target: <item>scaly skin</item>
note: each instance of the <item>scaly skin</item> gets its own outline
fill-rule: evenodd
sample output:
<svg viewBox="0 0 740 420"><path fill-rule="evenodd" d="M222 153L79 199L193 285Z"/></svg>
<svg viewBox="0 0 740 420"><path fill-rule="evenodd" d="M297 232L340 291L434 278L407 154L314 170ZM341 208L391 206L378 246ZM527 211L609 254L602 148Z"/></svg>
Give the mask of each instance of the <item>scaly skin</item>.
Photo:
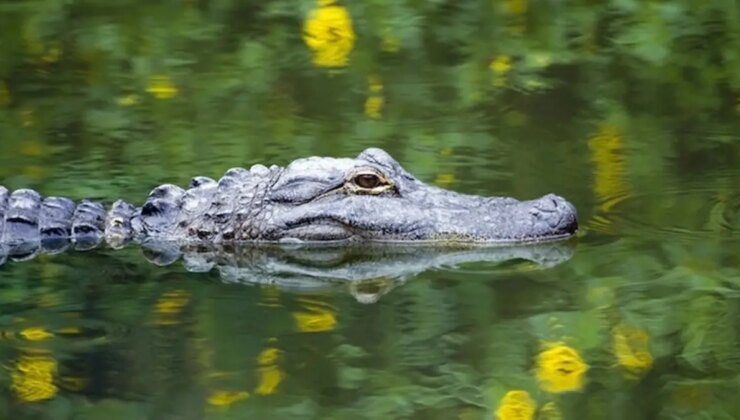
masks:
<svg viewBox="0 0 740 420"><path fill-rule="evenodd" d="M172 241L182 243L278 242L284 243L341 241L352 242L427 242L524 243L562 239L573 235L577 229L576 209L562 198L551 194L529 201L518 201L512 198L475 196L456 193L425 184L408 173L385 151L371 147L354 159L314 157L296 160L285 168L256 165L249 170L239 168L231 169L218 181L203 177L194 178L188 190L168 184L155 188L140 209L119 199L106 211L101 203L84 200L77 204L66 198L44 197L31 190L17 190L11 193L0 186L0 244L12 253L23 253L25 245L43 242L47 245L73 243L78 249L96 246L103 238L114 248L128 242Z"/></svg>

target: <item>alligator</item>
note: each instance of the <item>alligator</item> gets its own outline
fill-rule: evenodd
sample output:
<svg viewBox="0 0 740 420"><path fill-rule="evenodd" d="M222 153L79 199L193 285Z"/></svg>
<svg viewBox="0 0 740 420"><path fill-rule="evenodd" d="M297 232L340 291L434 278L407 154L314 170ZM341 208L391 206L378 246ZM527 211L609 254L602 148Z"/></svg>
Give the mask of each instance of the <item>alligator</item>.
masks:
<svg viewBox="0 0 740 420"><path fill-rule="evenodd" d="M356 243L383 242L504 244L538 242L564 239L573 235L578 227L575 207L560 196L549 194L533 200L521 201L507 197L485 197L454 192L424 183L409 173L384 150L370 147L354 158L309 157L296 160L285 167L254 165L249 169L231 168L218 181L202 176L193 178L187 190L171 184L161 185L153 189L142 206L138 207L123 200L116 201L107 209L101 202L85 199L77 203L64 197L45 197L29 188L10 192L0 185L0 255L22 256L40 249L50 253L72 245L77 249L91 249L104 241L116 249L130 242L175 242L181 244L276 243Z"/></svg>

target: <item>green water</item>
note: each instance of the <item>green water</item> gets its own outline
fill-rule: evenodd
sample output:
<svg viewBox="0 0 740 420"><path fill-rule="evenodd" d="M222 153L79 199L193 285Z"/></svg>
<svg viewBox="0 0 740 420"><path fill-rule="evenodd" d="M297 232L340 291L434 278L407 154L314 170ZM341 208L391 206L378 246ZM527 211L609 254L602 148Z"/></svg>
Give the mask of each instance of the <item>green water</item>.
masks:
<svg viewBox="0 0 740 420"><path fill-rule="evenodd" d="M422 180L465 193L533 198L554 191L577 206L581 228L576 240L559 246L556 260L540 266L519 249L512 260L489 254L462 255L386 250L370 254L343 249L322 253L309 250L242 251L242 256L206 272L194 272L181 260L162 267L136 247L46 255L27 261L8 261L0 267L0 419L409 418L420 419L740 419L740 95L740 12L735 1L558 3L521 0L466 2L367 1L320 7L314 1L54 1L23 2L0 0L0 184L13 188L32 187L47 195L128 199L139 204L154 186L168 182L184 185L196 174L217 178L230 167L284 163L309 155L354 156L367 147L383 147ZM273 257L291 269L253 269ZM347 282L353 268L365 268L364 275ZM332 282L305 273L331 274Z"/></svg>

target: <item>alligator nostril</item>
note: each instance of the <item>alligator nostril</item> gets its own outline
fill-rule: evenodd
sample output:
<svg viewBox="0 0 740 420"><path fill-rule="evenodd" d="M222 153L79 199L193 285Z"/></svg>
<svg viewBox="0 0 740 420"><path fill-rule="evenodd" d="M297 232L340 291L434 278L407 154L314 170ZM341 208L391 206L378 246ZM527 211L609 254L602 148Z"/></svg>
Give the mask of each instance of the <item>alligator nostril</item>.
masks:
<svg viewBox="0 0 740 420"><path fill-rule="evenodd" d="M558 201L556 199L552 198L550 199L554 208L558 208Z"/></svg>

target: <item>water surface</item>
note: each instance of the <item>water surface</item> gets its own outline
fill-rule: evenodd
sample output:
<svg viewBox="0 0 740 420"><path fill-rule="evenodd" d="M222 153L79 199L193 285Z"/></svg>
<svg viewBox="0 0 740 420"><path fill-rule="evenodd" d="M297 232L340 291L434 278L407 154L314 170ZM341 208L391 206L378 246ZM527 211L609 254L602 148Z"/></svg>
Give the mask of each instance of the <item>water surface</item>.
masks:
<svg viewBox="0 0 740 420"><path fill-rule="evenodd" d="M75 251L4 263L0 268L0 412L3 418L140 418L163 419L238 418L599 419L737 418L740 365L740 182L738 22L729 5L692 3L587 5L562 10L518 1L455 4L376 1L339 5L328 2L182 2L167 8L146 2L0 2L0 184L13 188L32 187L47 195L142 201L154 186L167 182L185 185L193 175L220 177L229 167L287 163L304 155L355 156L367 147L383 147L422 180L466 193L534 198L550 192L565 196L578 207L581 228L576 240L539 249L498 251L354 250L242 250L209 266L186 261L165 262L137 247Z"/></svg>

